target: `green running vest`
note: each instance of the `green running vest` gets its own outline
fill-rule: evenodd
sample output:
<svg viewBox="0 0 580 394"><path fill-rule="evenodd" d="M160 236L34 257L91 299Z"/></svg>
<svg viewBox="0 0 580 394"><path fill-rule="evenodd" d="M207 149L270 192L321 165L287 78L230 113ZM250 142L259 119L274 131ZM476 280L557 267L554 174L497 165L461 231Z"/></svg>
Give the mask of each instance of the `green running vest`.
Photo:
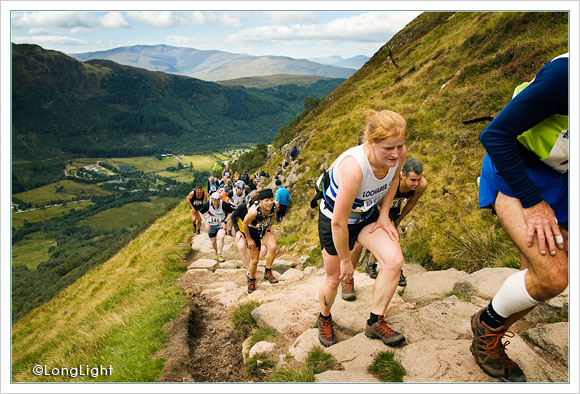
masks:
<svg viewBox="0 0 580 394"><path fill-rule="evenodd" d="M569 148L569 124L567 115L554 114L523 133L517 137L518 141L528 150L534 153L546 164L560 173L564 173L568 171ZM534 80L523 83L516 87L513 96L514 97L526 88Z"/></svg>

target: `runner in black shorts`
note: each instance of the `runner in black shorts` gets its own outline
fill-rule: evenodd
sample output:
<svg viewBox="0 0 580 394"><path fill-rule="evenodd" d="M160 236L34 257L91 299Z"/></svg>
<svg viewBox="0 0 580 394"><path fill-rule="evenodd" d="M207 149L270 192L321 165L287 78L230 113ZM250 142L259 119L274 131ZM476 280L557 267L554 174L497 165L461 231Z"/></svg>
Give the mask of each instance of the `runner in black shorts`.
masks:
<svg viewBox="0 0 580 394"><path fill-rule="evenodd" d="M192 190L187 197L186 201L190 207L190 213L192 218L193 226L193 234L200 234L202 221L199 211L203 205L206 199L206 195L202 187L198 185L195 190Z"/></svg>
<svg viewBox="0 0 580 394"><path fill-rule="evenodd" d="M357 240L378 257L381 268L373 289L370 317L366 322L365 335L369 337L379 339L389 346L396 346L405 341L404 335L389 328L383 316L396 289L400 271L404 260L400 246L398 231L388 217L388 211L399 184L398 174L406 156L405 139L407 135L406 121L398 114L388 110L377 112L370 110L365 114L368 120L364 134L365 143L344 151L330 166L326 177L321 177L321 191L324 197L320 200L319 231L323 261L326 273L318 293L320 312L317 322L320 342L327 347L336 343L331 314L331 309L341 281L353 284L354 266L351 259L351 250Z"/></svg>
<svg viewBox="0 0 580 394"><path fill-rule="evenodd" d="M277 206L274 200L274 196L271 189L264 189L259 191L258 196L258 203L248 207L245 203L240 205L236 210L232 216L232 222L236 229L236 243L239 249L243 245L241 237L245 237L246 247L249 252L249 263L247 279L248 281L248 293L252 293L256 288L256 281L255 277L263 239L265 250L261 253L265 253L265 267L264 280L268 280L271 283L278 283L278 281L274 276L271 269L277 251L276 236L274 230L271 228L272 220L276 212Z"/></svg>
<svg viewBox="0 0 580 394"><path fill-rule="evenodd" d="M257 191L247 196L248 203L240 202L231 216L231 221L234 232L235 243L239 251L242 262L246 270L246 277L249 278L249 257L246 239L243 230L243 220L247 213L247 206L248 204L252 205L257 202L258 195Z"/></svg>

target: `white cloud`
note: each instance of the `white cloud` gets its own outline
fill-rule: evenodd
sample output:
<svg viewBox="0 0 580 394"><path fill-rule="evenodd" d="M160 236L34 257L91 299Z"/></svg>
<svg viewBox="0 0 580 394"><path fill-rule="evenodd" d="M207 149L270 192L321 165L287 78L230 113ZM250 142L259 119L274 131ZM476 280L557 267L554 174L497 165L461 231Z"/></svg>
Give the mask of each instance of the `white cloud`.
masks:
<svg viewBox="0 0 580 394"><path fill-rule="evenodd" d="M74 28L70 29L70 33L76 35L84 35L89 33L90 31L90 29L83 27L72 27Z"/></svg>
<svg viewBox="0 0 580 394"><path fill-rule="evenodd" d="M318 25L314 24L306 25L296 24L287 26L279 25L271 25L245 29L228 37L229 40L240 41L269 40L319 40L373 42L385 42L421 12L369 12L356 16L337 19L325 24Z"/></svg>
<svg viewBox="0 0 580 394"><path fill-rule="evenodd" d="M122 14L118 12L110 12L100 18L100 27L109 29L112 28L121 28L130 27L129 23L125 20Z"/></svg>
<svg viewBox="0 0 580 394"><path fill-rule="evenodd" d="M158 11L154 12L148 11L127 11L127 16L134 19L154 27L173 27L178 25L182 23L175 13L170 11Z"/></svg>
<svg viewBox="0 0 580 394"><path fill-rule="evenodd" d="M45 28L41 27L33 27L28 30L28 34L34 35L45 34L49 32L49 30Z"/></svg>
<svg viewBox="0 0 580 394"><path fill-rule="evenodd" d="M87 41L71 37L61 36L32 36L28 37L11 37L12 42L19 44L20 43L29 43L41 45L83 45L87 43Z"/></svg>
<svg viewBox="0 0 580 394"><path fill-rule="evenodd" d="M318 19L317 15L313 12L309 11L267 11L263 13L269 18L272 23L277 24L281 24L285 25L300 22L316 22Z"/></svg>
<svg viewBox="0 0 580 394"><path fill-rule="evenodd" d="M130 27L121 14L117 12L110 12L104 15L99 15L94 13L81 11L40 11L38 12L12 12L11 21L13 27L44 26L64 28L73 28L77 27L92 28L104 28L106 29L124 27Z"/></svg>
<svg viewBox="0 0 580 394"><path fill-rule="evenodd" d="M240 28L243 17L242 13L230 12L207 12L197 11L191 12L169 11L130 11L126 13L129 17L154 27L165 28L170 28L180 26L199 25L203 25L214 22L220 23L222 25L231 27Z"/></svg>

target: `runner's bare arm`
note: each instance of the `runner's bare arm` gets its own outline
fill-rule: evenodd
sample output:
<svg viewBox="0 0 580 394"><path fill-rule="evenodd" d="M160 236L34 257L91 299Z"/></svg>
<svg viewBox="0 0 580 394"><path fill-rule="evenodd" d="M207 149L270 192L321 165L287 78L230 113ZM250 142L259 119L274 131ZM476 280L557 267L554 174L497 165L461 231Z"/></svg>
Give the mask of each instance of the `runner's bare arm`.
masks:
<svg viewBox="0 0 580 394"><path fill-rule="evenodd" d="M340 276L340 280L344 277L351 278L354 272L354 267L352 263L349 244L348 219L350 215L356 194L362 182L363 176L361 168L355 158L346 156L333 172L340 186L338 192L335 203L331 223L332 236L335 248L341 261L340 267L341 271Z"/></svg>
<svg viewBox="0 0 580 394"><path fill-rule="evenodd" d="M256 246L255 241L251 238L253 237L249 236L250 232L249 224L257 217L257 209L255 205L254 205L248 209L248 212L244 218L242 224L244 230L244 234L246 234L246 238L248 245L249 249L254 249Z"/></svg>
<svg viewBox="0 0 580 394"><path fill-rule="evenodd" d="M376 223L374 223L370 231L371 233L375 231L379 228L382 228L387 234L391 240L398 240L400 239L398 231L388 216L389 210L399 185L399 176L395 176L387 192L379 204L380 215ZM406 158L406 152L405 150L399 159L399 162L397 168L401 168L402 164L400 163L404 163Z"/></svg>
<svg viewBox="0 0 580 394"><path fill-rule="evenodd" d="M427 188L428 184L427 180L423 177L414 195L410 198L409 198L402 211L399 217L395 220L395 225L399 225L404 217L412 210L421 196L425 190Z"/></svg>
<svg viewBox="0 0 580 394"><path fill-rule="evenodd" d="M187 202L190 207L190 210L193 210L194 208L191 202L191 198L193 197L194 193L194 191L193 191L189 193L186 199Z"/></svg>

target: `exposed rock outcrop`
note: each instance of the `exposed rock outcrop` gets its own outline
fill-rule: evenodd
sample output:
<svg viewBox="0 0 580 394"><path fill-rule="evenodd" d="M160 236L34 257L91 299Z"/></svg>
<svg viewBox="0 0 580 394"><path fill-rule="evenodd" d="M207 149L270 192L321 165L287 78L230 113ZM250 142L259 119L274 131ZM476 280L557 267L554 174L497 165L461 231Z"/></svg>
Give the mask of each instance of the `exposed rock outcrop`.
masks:
<svg viewBox="0 0 580 394"><path fill-rule="evenodd" d="M260 301L260 305L251 312L258 325L272 328L285 338L283 352L299 362L304 362L307 354L314 346L321 347L338 361L338 370L332 370L316 375L317 382L379 382L367 369L380 352L391 351L407 371L403 382L494 382L498 380L487 375L477 366L469 349L472 339L470 317L489 302L506 277L517 270L507 268L486 268L471 274L453 269L442 271L428 271L416 264L403 265L408 285L395 293L386 313L386 318L392 328L405 334L406 341L401 347L391 348L364 335L365 321L368 317L374 282L367 274L356 271L354 276L357 299L351 302L342 301L339 290L332 311L338 343L325 349L320 345L315 324L318 313L317 290L324 277L324 269L309 266L302 270L293 268L297 261L305 261L304 256L283 255L274 262L273 269L280 282L276 285L263 280L263 260L259 265L257 276L257 290L248 296L244 268L224 268L239 258L231 237L227 237L224 254L228 262L214 265L206 258L212 253L206 233L193 237L192 247L199 258L180 280L189 295L202 294L225 308L233 307L252 300ZM510 338L506 351L523 369L529 382L568 382L568 322L548 323L557 318L561 320L567 316L568 291L559 296L541 304L525 318L525 330ZM276 347L270 343L257 343L252 349L244 348L244 357L257 352L271 352ZM242 263L229 265L235 267Z"/></svg>

